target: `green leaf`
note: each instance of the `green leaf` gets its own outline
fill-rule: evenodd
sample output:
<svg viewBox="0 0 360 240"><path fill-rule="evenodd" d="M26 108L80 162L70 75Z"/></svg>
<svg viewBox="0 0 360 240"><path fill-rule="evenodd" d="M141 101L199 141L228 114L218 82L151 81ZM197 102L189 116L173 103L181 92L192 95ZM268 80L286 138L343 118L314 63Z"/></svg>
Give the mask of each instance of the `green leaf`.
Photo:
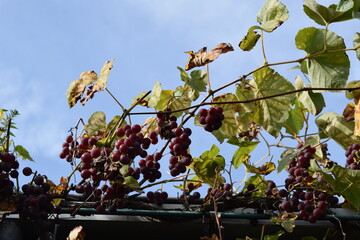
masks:
<svg viewBox="0 0 360 240"><path fill-rule="evenodd" d="M265 128L271 135L276 136L278 135L281 128L288 118L289 114L295 94L288 94L290 95L285 95L266 99L259 101L258 109L259 111L259 119L257 123ZM272 69L268 68L264 68L259 70L254 73L254 81L256 85L255 95L257 99L258 98L265 97L295 90L292 84Z"/></svg>
<svg viewBox="0 0 360 240"><path fill-rule="evenodd" d="M195 70L190 73L190 78L186 71L179 67L177 67L180 72L180 77L182 81L183 81L193 89L200 92L205 92L207 87L208 81L208 77L206 71L202 70Z"/></svg>
<svg viewBox="0 0 360 240"><path fill-rule="evenodd" d="M266 235L264 236L264 240L278 240L280 236L282 236L285 232L281 230L279 230L276 234L272 235Z"/></svg>
<svg viewBox="0 0 360 240"><path fill-rule="evenodd" d="M144 192L140 190L139 191L139 187L140 187L138 182L134 177L130 176L126 176L125 178L124 176L124 184L128 186L129 187L133 188L134 190L140 192Z"/></svg>
<svg viewBox="0 0 360 240"><path fill-rule="evenodd" d="M133 98L131 105L132 106L134 106L139 100L140 99L147 93L148 93L148 91L144 91L142 92ZM139 105L147 107L149 107L148 104L150 97L148 94L139 104Z"/></svg>
<svg viewBox="0 0 360 240"><path fill-rule="evenodd" d="M254 192L253 192L251 196L254 197L264 197L266 196L265 192L268 187L268 183L265 180L261 175L255 174L257 175L252 176L247 179L243 189L242 191L245 192L247 191L247 187L249 184L253 184L259 190Z"/></svg>
<svg viewBox="0 0 360 240"><path fill-rule="evenodd" d="M358 90L348 91L346 91L346 97L349 99L355 99L355 103L360 97L360 89L356 89ZM348 83L346 86L346 88L351 88L360 87L360 80L357 80L349 82Z"/></svg>
<svg viewBox="0 0 360 240"><path fill-rule="evenodd" d="M188 96L188 94L182 86L178 86L173 94L173 97L170 98L168 103L168 107L172 110L178 110L187 108L191 106L191 100ZM188 110L183 111L170 114L177 117L180 117L184 112L188 112Z"/></svg>
<svg viewBox="0 0 360 240"><path fill-rule="evenodd" d="M244 36L244 37L239 44L240 49L241 49L244 51L248 51L252 50L254 46L255 46L259 39L261 35L259 34L254 30L259 29L261 29L257 26L251 26L248 31L246 36Z"/></svg>
<svg viewBox="0 0 360 240"><path fill-rule="evenodd" d="M169 101L172 99L174 99L174 91L172 90L161 90L160 98L159 99L155 107L154 108L160 111L161 111L169 107L173 110L177 110L176 109L172 109L169 105Z"/></svg>
<svg viewBox="0 0 360 240"><path fill-rule="evenodd" d="M83 94L87 86L94 83L98 78L96 73L93 71L86 71L88 72L84 72L80 75L80 79L77 79L72 82L66 92L69 107L71 108L76 104Z"/></svg>
<svg viewBox="0 0 360 240"><path fill-rule="evenodd" d="M106 116L104 112L98 111L96 112L94 112L88 120L88 125L85 125L84 127L86 131L90 136L95 134L98 131L104 131L106 127Z"/></svg>
<svg viewBox="0 0 360 240"><path fill-rule="evenodd" d="M359 199L360 191L360 171L345 168L338 165L335 165L332 171L332 176L329 174L323 173L323 177L326 182L340 195L344 197L357 211L360 211L360 197Z"/></svg>
<svg viewBox="0 0 360 240"><path fill-rule="evenodd" d="M0 120L2 120L4 116L4 112L3 109L0 109Z"/></svg>
<svg viewBox="0 0 360 240"><path fill-rule="evenodd" d="M220 153L219 149L216 145L212 145L211 149L207 151L206 151L198 158L193 158L193 162L189 167L194 170L196 174L202 181L206 183L212 187L217 184L225 182L225 180L221 175L221 171L224 169L225 165L225 159L220 155L218 154Z"/></svg>
<svg viewBox="0 0 360 240"><path fill-rule="evenodd" d="M285 5L280 2L281 1L275 0L267 0L265 4L262 7L260 11L257 16L257 20L261 25L261 27L264 31L271 32L281 25L284 22L288 19L288 11Z"/></svg>
<svg viewBox="0 0 360 240"><path fill-rule="evenodd" d="M350 145L356 142L360 143L354 134L354 122L346 122L343 116L336 114L338 113L329 112L321 115L317 117L315 121L320 131L327 136L331 138L346 150Z"/></svg>
<svg viewBox="0 0 360 240"><path fill-rule="evenodd" d="M340 2L339 6L333 5L329 7L326 7L317 3L316 1L312 0L304 0L304 11L308 16L309 17L317 23L323 26L325 26L331 23L335 22L339 22L348 20L353 19L354 6L354 2L352 0L344 1Z"/></svg>
<svg viewBox="0 0 360 240"><path fill-rule="evenodd" d="M302 128L305 121L304 112L304 107L302 103L298 101L297 97L295 100L295 105L293 109L289 112L289 117L286 122L285 126L286 132L292 135L297 136Z"/></svg>
<svg viewBox="0 0 360 240"><path fill-rule="evenodd" d="M312 91L303 91L298 94L298 98L301 103L305 106L310 113L314 115L318 115L326 105L325 102L323 95L320 93L315 93ZM302 88L306 87L303 81L299 76L295 80L295 85L296 89L302 89Z"/></svg>
<svg viewBox="0 0 360 240"><path fill-rule="evenodd" d="M332 52L326 52L319 54L320 52L324 51L324 37L326 33L326 50L338 50L345 49L344 39L330 31L325 32L325 29L319 29L313 27L305 28L299 31L296 37L296 44L297 48L305 51L309 54L317 54L308 58L307 67L311 83L311 87L330 88L340 88L345 86L349 75L350 62L348 57L344 51Z"/></svg>
<svg viewBox="0 0 360 240"><path fill-rule="evenodd" d="M243 162L247 161L250 157L250 155L249 154L255 149L258 144L258 142L254 142L244 141L245 142L240 142L239 147L235 152L232 158L232 165L237 169Z"/></svg>
<svg viewBox="0 0 360 240"><path fill-rule="evenodd" d="M31 157L29 153L24 147L20 145L16 145L14 149L14 151L18 153L18 154L22 159L23 160L28 159L26 160L34 161Z"/></svg>
<svg viewBox="0 0 360 240"><path fill-rule="evenodd" d="M161 94L162 90L162 87L160 82L156 81L152 89L152 93L149 99L148 104L149 107L155 107L158 103L158 102L160 99Z"/></svg>
<svg viewBox="0 0 360 240"><path fill-rule="evenodd" d="M353 42L354 48L357 48L356 53L357 58L360 60L360 33L355 33L354 35Z"/></svg>
<svg viewBox="0 0 360 240"><path fill-rule="evenodd" d="M222 143L224 140L229 138L232 136L236 135L238 131L239 117L238 115L237 117L237 112L241 111L240 106L241 105L235 104L216 104L216 106L220 106L223 108L224 120L222 121L222 125L219 129L212 132L211 133L216 137L218 141ZM229 93L225 94L223 94L216 97L211 101L213 102L223 102L238 101L237 97L233 94Z"/></svg>

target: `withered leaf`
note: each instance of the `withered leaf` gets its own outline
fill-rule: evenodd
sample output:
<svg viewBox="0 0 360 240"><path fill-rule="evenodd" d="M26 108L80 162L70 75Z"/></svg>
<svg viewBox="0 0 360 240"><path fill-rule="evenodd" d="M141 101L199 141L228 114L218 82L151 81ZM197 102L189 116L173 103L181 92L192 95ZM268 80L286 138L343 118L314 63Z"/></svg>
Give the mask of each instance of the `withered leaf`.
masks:
<svg viewBox="0 0 360 240"><path fill-rule="evenodd" d="M355 110L354 118L355 122L354 133L355 136L360 136L360 102L359 102L355 105L355 109L354 112Z"/></svg>
<svg viewBox="0 0 360 240"><path fill-rule="evenodd" d="M346 107L343 111L343 115L346 122L355 120L354 119L355 113L355 104L353 103L348 103Z"/></svg>
<svg viewBox="0 0 360 240"><path fill-rule="evenodd" d="M221 54L223 54L234 50L230 43L220 43L213 49L208 52L206 52L207 48L205 47L204 47L197 52L195 53L192 51L185 52L191 55L190 56L187 64L185 68L186 72L187 71L195 67L198 67L203 66L213 61Z"/></svg>
<svg viewBox="0 0 360 240"><path fill-rule="evenodd" d="M15 202L9 200L5 200L0 202L0 214L8 214L16 211L16 206Z"/></svg>

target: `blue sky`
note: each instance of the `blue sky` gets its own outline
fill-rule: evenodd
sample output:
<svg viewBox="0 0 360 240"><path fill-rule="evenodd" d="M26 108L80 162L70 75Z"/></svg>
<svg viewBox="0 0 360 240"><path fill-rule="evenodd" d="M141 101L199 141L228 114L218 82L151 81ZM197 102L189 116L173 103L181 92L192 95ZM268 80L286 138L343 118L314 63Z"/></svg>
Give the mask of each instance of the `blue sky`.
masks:
<svg viewBox="0 0 360 240"><path fill-rule="evenodd" d="M236 50L222 56L210 65L210 73L213 89L237 78L262 64L262 55L259 47L248 53L242 52L237 46L249 27L257 24L255 16L265 1L249 1L181 0L177 1L145 0L102 1L84 0L73 1L45 0L34 1L0 0L0 75L1 79L0 108L16 109L22 114L16 121L18 128L15 141L28 149L37 163L21 163L21 167L30 166L55 181L72 170L69 164L57 157L69 129L82 117L85 121L95 111L103 111L110 117L119 114L121 110L106 92L99 93L84 106L77 105L70 110L67 104L65 93L70 83L84 71L93 70L98 73L105 61L115 58L114 65L107 86L124 106L129 106L133 97L143 91L150 90L156 80L160 81L165 89L172 89L181 84L176 66L184 67L189 56L184 51L196 51L205 46L210 49L222 42L231 43ZM284 0L283 3L289 8L290 19L274 32L265 36L265 44L269 62L291 60L303 57L305 53L295 48L294 41L296 32L304 27L313 26L320 27L306 17L302 9L302 1ZM351 21L345 24L335 24L329 29L344 37L347 46L352 47L352 37L355 31L359 29L359 22ZM192 149L196 156L216 142L214 137L199 132L199 135L193 137ZM334 111L340 114L348 101L343 94L330 94L325 111ZM359 79L360 69L354 53L348 53L352 62L350 80ZM300 73L286 71L294 65L290 65L274 68L291 81ZM229 161L231 157L230 148L223 145L223 153ZM333 156L345 160L342 151L333 152ZM327 5L337 1L318 1ZM211 139L204 144L203 138ZM144 118L139 118L140 124Z"/></svg>

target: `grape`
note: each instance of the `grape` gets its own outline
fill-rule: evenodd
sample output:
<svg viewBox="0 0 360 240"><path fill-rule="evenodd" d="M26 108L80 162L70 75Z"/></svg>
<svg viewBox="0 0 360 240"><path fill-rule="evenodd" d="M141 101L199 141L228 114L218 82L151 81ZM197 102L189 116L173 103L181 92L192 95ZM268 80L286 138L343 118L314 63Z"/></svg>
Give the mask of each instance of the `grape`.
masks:
<svg viewBox="0 0 360 240"><path fill-rule="evenodd" d="M22 172L24 172L22 173L26 176L30 176L32 173L32 169L29 167L24 167Z"/></svg>
<svg viewBox="0 0 360 240"><path fill-rule="evenodd" d="M199 117L200 115L199 122L200 124L204 125L204 129L207 131L211 132L215 130L218 130L222 125L222 121L224 118L222 107L219 106L215 108L214 107L210 107L208 110L203 108L199 110Z"/></svg>

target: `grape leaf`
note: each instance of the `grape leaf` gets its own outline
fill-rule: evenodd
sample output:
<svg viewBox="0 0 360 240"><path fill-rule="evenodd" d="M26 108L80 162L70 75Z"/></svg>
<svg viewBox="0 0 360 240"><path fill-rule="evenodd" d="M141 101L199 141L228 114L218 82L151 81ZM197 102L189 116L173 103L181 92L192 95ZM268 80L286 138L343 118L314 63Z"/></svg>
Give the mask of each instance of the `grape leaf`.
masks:
<svg viewBox="0 0 360 240"><path fill-rule="evenodd" d="M4 116L4 110L2 109L0 109L0 120L2 120Z"/></svg>
<svg viewBox="0 0 360 240"><path fill-rule="evenodd" d="M89 136L96 134L97 130L101 132L105 130L106 126L106 116L104 112L98 111L92 114L88 120L88 125L85 125L84 128L88 134Z"/></svg>
<svg viewBox="0 0 360 240"><path fill-rule="evenodd" d="M27 150L22 146L20 145L16 145L14 149L14 151L18 153L18 154L23 160L28 159L26 160L34 161Z"/></svg>
<svg viewBox="0 0 360 240"><path fill-rule="evenodd" d="M255 46L259 39L261 35L256 32L255 29L259 29L259 27L257 26L251 26L248 31L246 37L245 35L239 44L240 49L241 49L244 51L248 51L252 50L254 46Z"/></svg>
<svg viewBox="0 0 360 240"><path fill-rule="evenodd" d="M268 187L268 184L262 176L258 174L255 175L250 177L246 180L244 187L242 191L243 192L247 191L247 187L249 184L253 184L257 189L257 191L254 191L251 196L254 197L264 197L266 196L265 192Z"/></svg>
<svg viewBox="0 0 360 240"><path fill-rule="evenodd" d="M205 47L204 47L197 52L195 53L192 51L185 52L191 55L190 56L187 64L185 68L186 72L187 71L195 67L205 66L207 64L213 61L221 54L223 54L234 50L230 43L220 43L213 49L208 52L206 52L207 48Z"/></svg>
<svg viewBox="0 0 360 240"><path fill-rule="evenodd" d="M297 219L298 215L293 213L287 213L286 211L282 211L284 212L279 213L277 217L273 217L269 220L271 220L271 222L280 224L287 232L293 232L293 230L295 226L295 220Z"/></svg>
<svg viewBox="0 0 360 240"><path fill-rule="evenodd" d="M298 98L301 103L305 106L310 113L314 115L318 115L326 105L325 102L323 95L320 93L315 93L312 91L304 91L298 93ZM305 87L306 87L303 81L299 76L295 80L295 88L297 89L301 89Z"/></svg>
<svg viewBox="0 0 360 240"><path fill-rule="evenodd" d="M97 92L103 91L106 87L106 83L108 78L110 74L110 70L111 70L113 66L112 64L114 60L113 59L111 60L106 62L100 72L100 76L96 81L93 86L90 86L88 91L86 93L87 96L79 101L84 105L89 99L93 98L94 94Z"/></svg>
<svg viewBox="0 0 360 240"><path fill-rule="evenodd" d="M224 169L225 165L225 159L220 155L220 151L218 147L216 145L212 145L211 149L207 151L206 151L198 158L193 158L193 162L189 167L195 171L196 175L200 179L205 183L212 187L217 184L225 182L225 181L224 177L222 177L220 172Z"/></svg>
<svg viewBox="0 0 360 240"><path fill-rule="evenodd" d="M195 70L190 73L190 78L186 71L179 67L177 67L180 72L180 77L182 81L183 81L193 89L200 92L205 92L208 82L208 77L206 71L200 70Z"/></svg>
<svg viewBox="0 0 360 240"><path fill-rule="evenodd" d="M349 99L354 99L355 103L356 102L360 99L360 89L356 89L358 90L348 91L346 91L346 97ZM346 86L348 88L353 88L360 87L360 80L357 80L349 82Z"/></svg>
<svg viewBox="0 0 360 240"><path fill-rule="evenodd" d="M360 143L354 134L354 122L346 122L343 116L336 114L338 113L329 112L323 114L316 118L315 122L318 127L320 132L331 138L346 150L350 145L356 142Z"/></svg>
<svg viewBox="0 0 360 240"><path fill-rule="evenodd" d="M171 110L178 110L187 108L191 106L191 100L188 96L188 94L182 86L178 86L180 87L177 87L171 99L169 99L168 106ZM184 110L186 111L172 113L171 115L178 117L180 117L183 113L184 112L188 112L188 110Z"/></svg>
<svg viewBox="0 0 360 240"><path fill-rule="evenodd" d="M345 168L338 165L335 165L333 169L330 174L323 173L323 179L340 195L344 197L347 201L349 203L358 211L360 211L360 197L359 199L360 191L360 171Z"/></svg>
<svg viewBox="0 0 360 240"><path fill-rule="evenodd" d="M355 104L353 103L348 103L344 110L343 111L343 116L346 122L347 121L352 121L354 120L355 112Z"/></svg>
<svg viewBox="0 0 360 240"><path fill-rule="evenodd" d="M238 104L216 104L216 106L220 106L223 108L224 120L222 121L222 125L219 129L212 132L212 134L216 137L218 141L222 143L224 140L233 136L238 132L239 118L237 114L237 112L241 111ZM223 94L216 97L211 101L213 102L224 102L237 101L237 97L233 94L229 93L225 94Z"/></svg>
<svg viewBox="0 0 360 240"><path fill-rule="evenodd" d="M320 25L325 26L331 23L335 22L339 22L349 20L354 18L354 11L355 11L354 7L359 6L358 4L354 4L354 0L342 1L340 2L339 6L335 5L331 5L330 7L326 7L320 4L313 0L304 0L304 11L308 16L310 18Z"/></svg>
<svg viewBox="0 0 360 240"><path fill-rule="evenodd" d="M354 118L355 123L354 130L354 135L358 137L360 136L360 102L358 101L355 106L354 113L355 111Z"/></svg>
<svg viewBox="0 0 360 240"><path fill-rule="evenodd" d="M303 125L305 121L304 113L305 109L302 103L296 98L295 101L294 107L289 113L289 117L286 122L285 126L286 132L290 134L295 136L299 134L300 131L303 127Z"/></svg>
<svg viewBox="0 0 360 240"><path fill-rule="evenodd" d="M360 33L355 33L354 35L353 42L354 48L358 48L356 50L356 55L359 60L360 60Z"/></svg>
<svg viewBox="0 0 360 240"><path fill-rule="evenodd" d="M150 97L149 96L148 105L150 107L155 107L160 99L162 88L161 83L157 81L156 81L152 89L151 93L152 93Z"/></svg>
<svg viewBox="0 0 360 240"><path fill-rule="evenodd" d="M280 236L282 236L285 232L281 230L279 230L276 234L272 235L266 235L264 236L264 240L278 240Z"/></svg>
<svg viewBox="0 0 360 240"><path fill-rule="evenodd" d="M93 71L86 71L81 74L79 79L74 80L70 85L66 93L69 107L71 108L76 104L83 94L84 93L87 86L93 84L97 79L97 74Z"/></svg>
<svg viewBox="0 0 360 240"><path fill-rule="evenodd" d="M143 136L147 136L150 132L155 131L155 130L157 127L157 117L150 117L146 119L142 125L142 133L145 135Z"/></svg>
<svg viewBox="0 0 360 240"><path fill-rule="evenodd" d="M290 95L285 95L262 100L258 106L259 113L259 119L255 121L266 129L268 133L276 137L281 129L288 118L289 114L295 94L288 94ZM255 95L257 99L258 98L279 94L295 90L292 84L272 69L268 68L264 68L259 70L254 73L254 85L256 85Z"/></svg>
<svg viewBox="0 0 360 240"><path fill-rule="evenodd" d="M246 160L243 162L246 167L247 172L252 173L263 175L267 175L269 174L276 169L276 167L274 163L270 162L266 162L259 167L256 167L252 165L247 161L249 160Z"/></svg>
<svg viewBox="0 0 360 240"><path fill-rule="evenodd" d="M235 168L236 169L244 162L248 160L250 157L250 155L249 154L255 149L258 144L258 142L255 142L243 141L239 143L239 147L235 152L232 158L232 164Z"/></svg>
<svg viewBox="0 0 360 240"><path fill-rule="evenodd" d="M288 11L285 5L280 2L281 1L275 0L267 0L265 4L262 7L260 11L257 16L257 21L261 24L261 28L265 31L270 32L274 31L279 26L288 19Z"/></svg>
<svg viewBox="0 0 360 240"><path fill-rule="evenodd" d="M142 100L138 103L138 102L144 95L148 93L148 91L143 91L145 92L142 92L133 98L131 105L132 106L133 106L137 103L141 106L148 107L150 96L148 95Z"/></svg>
<svg viewBox="0 0 360 240"><path fill-rule="evenodd" d="M324 41L325 41L324 36L326 35L326 50L334 50L345 49L344 39L329 30L325 33L325 29L319 29L312 27L301 29L296 36L296 44L297 48L305 51L309 54L317 54L313 56L310 56L307 62L307 67L311 83L311 87L334 88L340 88L345 86L349 75L350 62L348 57L344 51L319 53L325 50Z"/></svg>
<svg viewBox="0 0 360 240"><path fill-rule="evenodd" d="M170 100L175 98L174 95L174 91L172 90L161 90L161 93L158 101L155 107L154 108L161 111L168 107L172 108L169 105ZM177 110L175 109L177 108L173 109L171 110Z"/></svg>

